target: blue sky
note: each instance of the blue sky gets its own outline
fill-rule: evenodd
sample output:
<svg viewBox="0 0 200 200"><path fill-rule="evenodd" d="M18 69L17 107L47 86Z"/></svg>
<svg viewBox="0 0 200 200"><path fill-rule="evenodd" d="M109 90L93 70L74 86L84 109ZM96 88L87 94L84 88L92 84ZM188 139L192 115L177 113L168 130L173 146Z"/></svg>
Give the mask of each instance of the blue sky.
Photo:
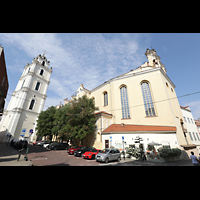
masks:
<svg viewBox="0 0 200 200"><path fill-rule="evenodd" d="M71 97L82 83L84 87L90 90L108 80L138 67L147 61L145 54L146 49L153 47L161 58L161 62L165 65L169 77L176 86L175 88L177 96L181 96L187 94L199 91L198 83L200 71L200 34L196 33L121 33L30 33L0 33L0 43L4 48L9 84L9 89L6 103L6 107L23 71L25 65L38 55L43 53L44 49L46 52L46 56L53 68L53 72L51 77L44 109L52 105L57 105L65 99ZM198 94L178 99L181 106L186 106L190 105L194 118L200 117L200 94Z"/></svg>

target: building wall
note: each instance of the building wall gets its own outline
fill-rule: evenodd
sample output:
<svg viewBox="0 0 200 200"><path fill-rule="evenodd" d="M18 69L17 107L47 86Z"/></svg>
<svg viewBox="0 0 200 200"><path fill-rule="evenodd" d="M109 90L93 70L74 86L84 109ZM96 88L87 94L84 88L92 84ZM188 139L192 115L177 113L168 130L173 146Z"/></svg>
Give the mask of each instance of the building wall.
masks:
<svg viewBox="0 0 200 200"><path fill-rule="evenodd" d="M187 129L187 133L186 133L188 137L189 137L192 144L196 144L197 146L197 148L199 151L200 154L200 136L196 125L191 111L189 107L183 108L182 106L181 110L184 120L183 119L184 123L184 127Z"/></svg>
<svg viewBox="0 0 200 200"><path fill-rule="evenodd" d="M187 144L183 134L182 129L180 122L180 119L183 119L180 109L179 103L176 96L175 89L174 85L161 68L156 68L158 69L150 70L145 73L140 74L136 74L132 76L125 76L108 82L91 91L91 96L95 98L95 103L99 110L103 110L113 115L111 122L113 124L119 124L123 123L125 124L152 125L175 126L177 127L177 137L180 144ZM156 111L156 117L146 117L143 99L141 87L141 81L147 80L149 83L152 97L154 102L154 107ZM121 99L120 94L120 85L127 85L127 90L129 105L130 115L130 119L122 119ZM108 106L104 106L104 94L105 90L108 94ZM187 136L188 141L191 142L189 137Z"/></svg>
<svg viewBox="0 0 200 200"><path fill-rule="evenodd" d="M5 100L6 98L9 85L8 82L8 78L7 73L5 60L4 51L3 47L0 46L0 113L3 113L4 106L5 104Z"/></svg>
<svg viewBox="0 0 200 200"><path fill-rule="evenodd" d="M143 143L145 151L147 148L147 144L151 142L154 142L160 144L169 146L172 148L176 148L177 146L177 138L175 133L150 133L146 132L142 133L138 132L139 133L136 132L132 133L126 133L108 134L104 134L102 137L103 144L102 145L104 149L105 147L105 140L109 140L109 146L113 146L120 149L121 148L123 148L122 137L123 135L124 139L124 143L125 142L127 143L123 146L126 147L127 147L130 145L135 144L135 140L138 136L144 140L142 141L141 142L142 145ZM113 137L112 138L112 139L109 138ZM160 145L159 147L161 147Z"/></svg>

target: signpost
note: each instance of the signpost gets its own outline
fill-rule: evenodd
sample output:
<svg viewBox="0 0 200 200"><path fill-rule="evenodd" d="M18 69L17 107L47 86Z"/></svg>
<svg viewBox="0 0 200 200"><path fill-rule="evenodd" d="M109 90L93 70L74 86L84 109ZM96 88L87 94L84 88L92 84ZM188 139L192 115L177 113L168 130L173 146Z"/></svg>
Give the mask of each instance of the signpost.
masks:
<svg viewBox="0 0 200 200"><path fill-rule="evenodd" d="M138 136L137 136L135 140L135 143L141 143L139 142L144 140Z"/></svg>
<svg viewBox="0 0 200 200"><path fill-rule="evenodd" d="M124 146L124 142L125 144L124 140L124 136L122 136L122 141L123 147L122 151L124 159L125 161L125 152L124 149L125 151Z"/></svg>
<svg viewBox="0 0 200 200"><path fill-rule="evenodd" d="M112 146L112 136L110 136L110 146Z"/></svg>

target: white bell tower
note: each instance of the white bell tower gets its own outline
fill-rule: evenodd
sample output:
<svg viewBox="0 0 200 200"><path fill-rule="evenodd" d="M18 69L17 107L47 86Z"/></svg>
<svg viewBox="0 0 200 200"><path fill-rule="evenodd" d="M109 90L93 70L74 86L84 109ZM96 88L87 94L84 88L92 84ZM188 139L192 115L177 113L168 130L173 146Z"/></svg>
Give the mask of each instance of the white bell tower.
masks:
<svg viewBox="0 0 200 200"><path fill-rule="evenodd" d="M5 131L5 135L10 134L15 138L18 139L20 138L20 135L24 135L24 137L30 137L31 142L36 140L35 126L36 128L36 120L39 114L43 109L45 101L47 96L46 95L52 70L53 69L49 67L50 63L45 56L45 54L41 55L43 56L39 55L35 58L33 60L31 64L28 63L25 67L21 77L20 78L16 88L14 92L7 108L4 112L2 119L0 123L0 131ZM31 135L31 130L33 130L33 134Z"/></svg>

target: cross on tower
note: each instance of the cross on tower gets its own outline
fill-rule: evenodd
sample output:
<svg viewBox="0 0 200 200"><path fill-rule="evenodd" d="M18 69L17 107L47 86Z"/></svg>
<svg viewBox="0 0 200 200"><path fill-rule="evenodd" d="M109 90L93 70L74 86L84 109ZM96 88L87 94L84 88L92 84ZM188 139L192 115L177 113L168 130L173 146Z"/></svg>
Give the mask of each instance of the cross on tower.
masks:
<svg viewBox="0 0 200 200"><path fill-rule="evenodd" d="M46 50L42 50L43 52L43 56L46 54Z"/></svg>

